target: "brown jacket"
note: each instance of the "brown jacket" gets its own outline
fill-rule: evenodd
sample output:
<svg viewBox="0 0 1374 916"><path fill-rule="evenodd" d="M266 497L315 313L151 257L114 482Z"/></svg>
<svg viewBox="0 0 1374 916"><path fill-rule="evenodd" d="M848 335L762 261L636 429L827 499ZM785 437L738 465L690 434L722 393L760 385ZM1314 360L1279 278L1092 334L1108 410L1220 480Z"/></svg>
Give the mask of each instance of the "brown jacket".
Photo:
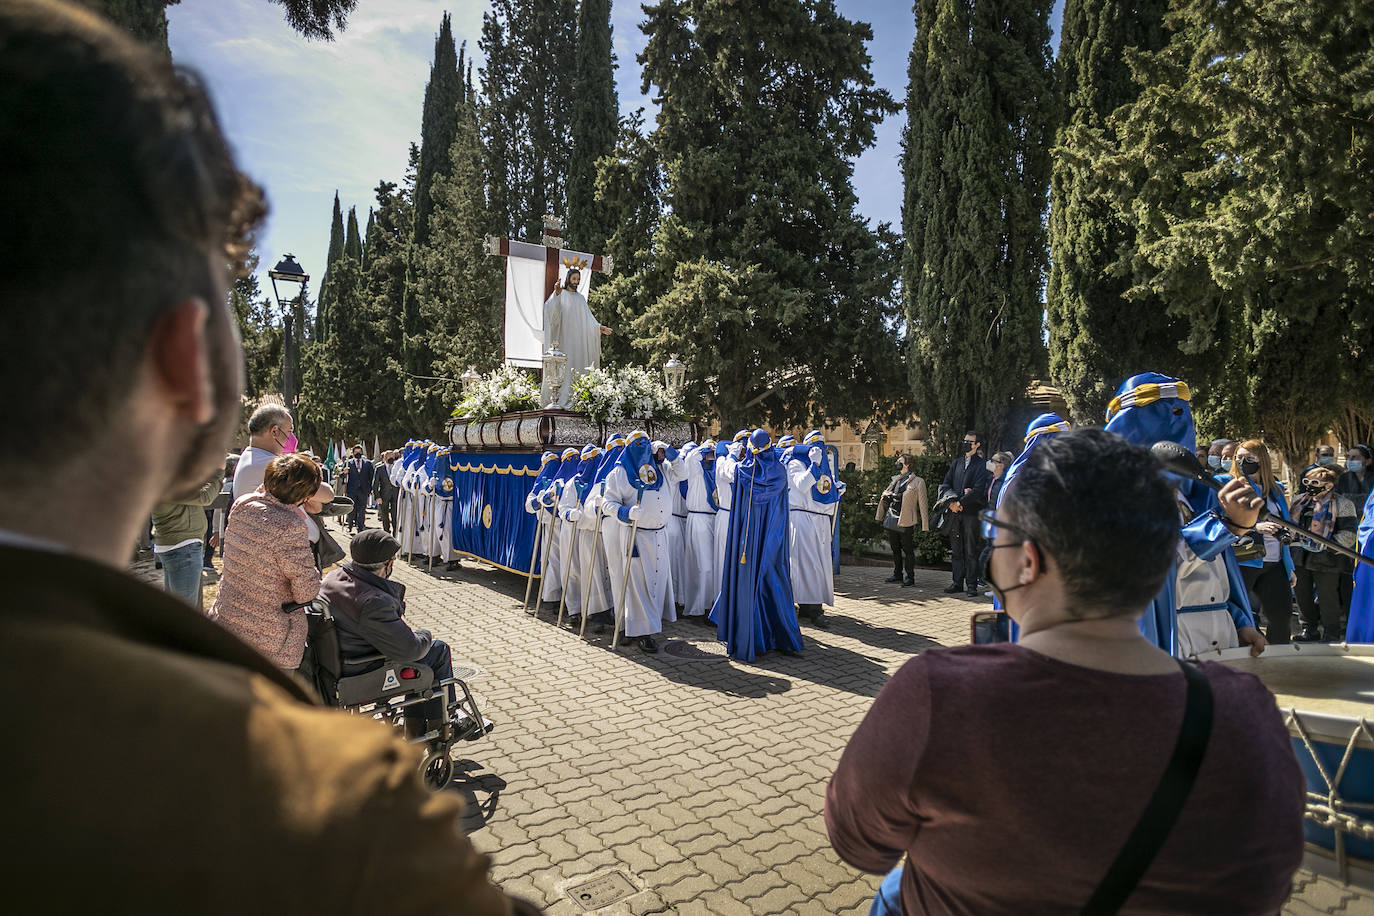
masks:
<svg viewBox="0 0 1374 916"><path fill-rule="evenodd" d="M40 551L0 546L0 641L6 648L0 683L11 698L0 775L5 791L0 807L0 877L12 912L205 914L284 913L377 914L510 914L512 901L486 881L490 859L476 853L458 827L463 802L453 793L429 794L418 779L418 752L374 721L313 705L305 689L220 627L173 597L130 576L81 559Z"/></svg>
<svg viewBox="0 0 1374 916"><path fill-rule="evenodd" d="M910 475L907 486L903 492L899 509L899 524L905 527L913 527L919 523L921 531L929 531L929 515L928 496L923 478L915 475ZM880 523L885 516L901 476L896 474L880 497L876 518Z"/></svg>

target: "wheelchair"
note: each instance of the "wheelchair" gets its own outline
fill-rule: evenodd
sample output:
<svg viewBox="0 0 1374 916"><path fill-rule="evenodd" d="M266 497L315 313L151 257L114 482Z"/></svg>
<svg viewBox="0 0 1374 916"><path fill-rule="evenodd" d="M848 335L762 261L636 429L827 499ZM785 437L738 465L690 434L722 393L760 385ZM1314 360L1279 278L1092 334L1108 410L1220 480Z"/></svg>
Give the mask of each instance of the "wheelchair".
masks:
<svg viewBox="0 0 1374 916"><path fill-rule="evenodd" d="M313 685L325 703L354 714L372 717L401 731L407 741L425 746L419 772L426 787L436 792L445 788L453 778L452 750L459 742L480 740L495 727L481 713L476 700L466 683L458 677L436 680L434 671L423 663L394 661L379 654L351 660L351 664L375 664L375 669L344 676L339 640L329 602L318 596L308 603L283 603L283 612L303 608L307 619L307 644L299 673ZM449 700L448 689L451 685L459 696L456 701Z"/></svg>

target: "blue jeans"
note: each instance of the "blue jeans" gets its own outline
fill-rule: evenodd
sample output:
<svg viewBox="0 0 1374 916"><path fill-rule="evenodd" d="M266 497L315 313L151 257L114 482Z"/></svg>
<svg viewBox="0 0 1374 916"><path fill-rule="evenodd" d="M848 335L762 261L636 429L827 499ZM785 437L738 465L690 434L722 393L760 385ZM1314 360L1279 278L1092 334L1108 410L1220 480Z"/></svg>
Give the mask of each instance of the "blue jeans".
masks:
<svg viewBox="0 0 1374 916"><path fill-rule="evenodd" d="M170 593L180 597L194 607L201 607L201 577L203 557L202 552L202 542L196 541L158 555L163 565L164 588Z"/></svg>
<svg viewBox="0 0 1374 916"><path fill-rule="evenodd" d="M901 916L902 912L901 891L901 881L903 866L899 864L883 880L869 910L868 916Z"/></svg>

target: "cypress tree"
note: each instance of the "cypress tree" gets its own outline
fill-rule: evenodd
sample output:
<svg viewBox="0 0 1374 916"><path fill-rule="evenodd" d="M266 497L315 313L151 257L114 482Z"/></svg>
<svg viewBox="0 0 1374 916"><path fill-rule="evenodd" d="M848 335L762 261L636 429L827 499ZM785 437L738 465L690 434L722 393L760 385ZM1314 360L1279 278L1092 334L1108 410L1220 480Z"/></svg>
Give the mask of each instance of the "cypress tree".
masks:
<svg viewBox="0 0 1374 916"><path fill-rule="evenodd" d="M491 205L499 228L534 242L540 238L545 213L563 213L570 160L574 73L574 56L568 52L569 36L576 34L577 0L494 0L484 17L480 46L483 51L481 128L491 190Z"/></svg>
<svg viewBox="0 0 1374 916"><path fill-rule="evenodd" d="M369 206L369 213L362 245L362 265L366 271L370 255L370 239L375 227L375 212L373 208Z"/></svg>
<svg viewBox="0 0 1374 916"><path fill-rule="evenodd" d="M583 251L600 252L613 227L609 225L603 208L595 199L597 164L602 157L611 154L616 144L619 120L613 56L610 0L582 0L578 14L571 136L571 149L566 199L567 218L565 236L571 246Z"/></svg>
<svg viewBox="0 0 1374 916"><path fill-rule="evenodd" d="M768 13L704 0L665 0L646 8L644 75L662 101L649 153L628 169L663 169L663 215L649 251L634 273L604 287L613 312L628 318L644 302L644 310L629 327L615 328L655 363L676 352L689 368L688 398L729 427L756 420L796 426L816 418L866 418L892 406L891 393L902 388L896 341L892 238L885 226L875 230L854 212L853 160L874 141L875 125L897 108L888 94L874 87L865 42L873 37L869 26L842 18L826 0L789 0L769 4ZM608 191L620 166L609 162L601 188ZM625 202L634 213L642 190Z"/></svg>
<svg viewBox="0 0 1374 916"><path fill-rule="evenodd" d="M413 201L414 223L410 241L416 250L426 247L429 237L430 216L433 209L432 188L436 175L446 175L450 166L449 158L457 125L457 109L464 93L449 15L446 11L442 17L423 103L419 157L415 170ZM427 347L427 337L421 324L419 303L416 292L420 279L412 262L402 308L402 340L406 371L413 375L431 375L432 354Z"/></svg>
<svg viewBox="0 0 1374 916"><path fill-rule="evenodd" d="M321 282L316 319L316 339L325 340L329 333L329 315L332 304L332 296L330 288L331 270L344 254L345 238L344 225L338 191L336 190L333 205L330 240L324 273Z"/></svg>
<svg viewBox="0 0 1374 916"><path fill-rule="evenodd" d="M1131 252L1136 238L1124 219L1113 210L1106 185L1091 164L1071 152L1086 131L1110 133L1106 120L1115 109L1136 99L1141 88L1132 75L1126 56L1133 50L1157 51L1165 40L1163 19L1168 0L1154 0L1125 4L1112 0L1068 0L1064 10L1058 65L1058 93L1064 114L1052 173L1049 233L1052 266L1047 291L1050 373L1078 423L1099 423L1119 380L1144 370L1191 376L1180 348L1180 326L1157 297L1147 296L1128 304L1125 295L1131 281L1113 267Z"/></svg>
<svg viewBox="0 0 1374 916"><path fill-rule="evenodd" d="M356 207L351 207L348 214L344 250L344 255L356 263L361 264L362 258L362 244L356 212Z"/></svg>
<svg viewBox="0 0 1374 916"><path fill-rule="evenodd" d="M918 411L942 449L950 450L967 428L979 428L996 444L1012 408L1044 361L1040 315L1045 252L1043 222L1048 179L1047 135L1052 115L1046 103L1053 83L1048 49L1050 0L1020 0L971 4L958 0L934 0L917 5L917 33L910 60L903 162L904 177L902 294L908 325L910 383Z"/></svg>

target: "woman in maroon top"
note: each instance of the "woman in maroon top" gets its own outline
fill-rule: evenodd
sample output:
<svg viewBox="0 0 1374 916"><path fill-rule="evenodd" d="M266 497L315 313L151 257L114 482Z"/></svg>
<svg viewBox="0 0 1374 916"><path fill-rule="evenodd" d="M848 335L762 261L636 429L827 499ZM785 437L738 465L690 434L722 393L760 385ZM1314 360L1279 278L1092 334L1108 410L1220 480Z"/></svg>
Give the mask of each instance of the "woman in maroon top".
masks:
<svg viewBox="0 0 1374 916"><path fill-rule="evenodd" d="M845 861L866 872L882 874L908 859L884 881L871 913L1078 913L1098 888L1161 780L1179 736L1187 687L1178 663L1143 638L1137 622L1173 567L1178 531L1175 498L1150 454L1098 429L1061 434L1038 448L1003 498L986 579L1021 630L1020 643L930 650L906 663L884 688L849 743L828 788L824 813L832 845ZM1121 911L1136 914L1196 913L1275 914L1283 904L1302 854L1305 783L1272 695L1256 677L1216 663L1203 663L1215 706L1206 751L1182 811ZM1259 503L1242 483L1223 490L1220 504L1237 528L1253 525Z"/></svg>

